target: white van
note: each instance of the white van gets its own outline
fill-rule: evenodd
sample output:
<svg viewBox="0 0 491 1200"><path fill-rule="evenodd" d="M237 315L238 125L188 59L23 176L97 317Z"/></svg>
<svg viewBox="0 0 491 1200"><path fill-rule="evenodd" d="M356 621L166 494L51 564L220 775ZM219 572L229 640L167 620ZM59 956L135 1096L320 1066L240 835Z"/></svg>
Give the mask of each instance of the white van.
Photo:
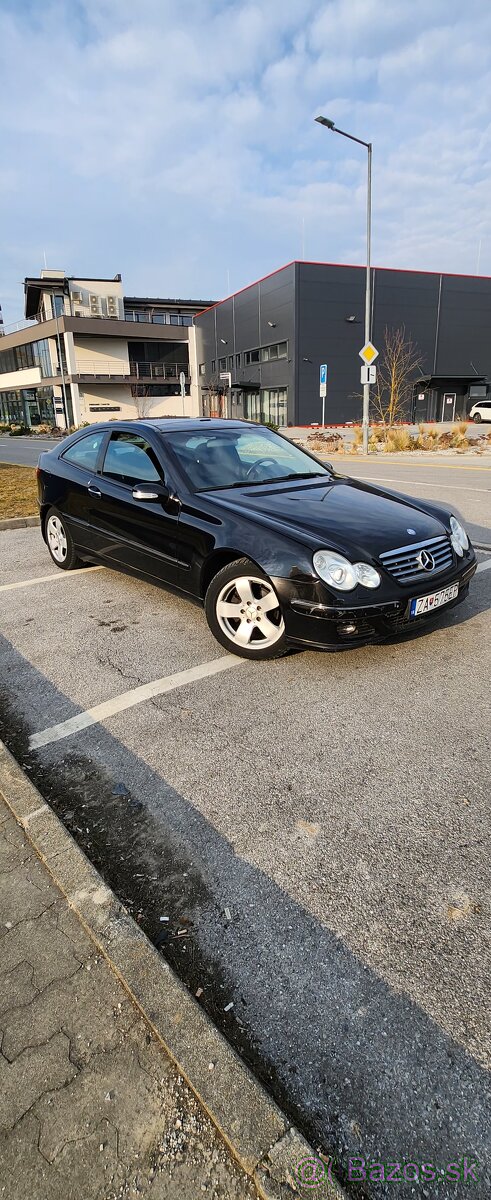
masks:
<svg viewBox="0 0 491 1200"><path fill-rule="evenodd" d="M478 400L472 407L469 414L469 418L475 422L478 423L482 421L486 421L491 422L491 399L487 400Z"/></svg>

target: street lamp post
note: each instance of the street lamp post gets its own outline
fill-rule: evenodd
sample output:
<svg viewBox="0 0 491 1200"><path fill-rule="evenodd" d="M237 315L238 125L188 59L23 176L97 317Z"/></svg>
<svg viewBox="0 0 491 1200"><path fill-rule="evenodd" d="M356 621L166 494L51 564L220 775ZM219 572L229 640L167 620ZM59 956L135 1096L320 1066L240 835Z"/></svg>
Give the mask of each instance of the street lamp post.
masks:
<svg viewBox="0 0 491 1200"><path fill-rule="evenodd" d="M365 303L365 343L370 342L371 322L371 187L372 165L372 144L365 141L337 128L334 122L323 116L319 116L314 119L330 130L363 146L368 150L367 198L366 249L366 280ZM363 415L362 420L363 452L368 454L369 414L370 386L367 381L363 386Z"/></svg>

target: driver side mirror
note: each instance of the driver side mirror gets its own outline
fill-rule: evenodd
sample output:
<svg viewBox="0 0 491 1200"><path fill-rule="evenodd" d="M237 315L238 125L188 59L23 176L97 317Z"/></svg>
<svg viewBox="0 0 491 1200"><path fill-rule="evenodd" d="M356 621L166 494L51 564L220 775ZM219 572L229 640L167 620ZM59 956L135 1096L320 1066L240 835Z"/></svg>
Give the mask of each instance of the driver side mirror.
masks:
<svg viewBox="0 0 491 1200"><path fill-rule="evenodd" d="M132 490L132 495L134 500L146 503L160 503L164 504L168 501L170 494L168 487L164 484L158 483L141 483L134 486Z"/></svg>

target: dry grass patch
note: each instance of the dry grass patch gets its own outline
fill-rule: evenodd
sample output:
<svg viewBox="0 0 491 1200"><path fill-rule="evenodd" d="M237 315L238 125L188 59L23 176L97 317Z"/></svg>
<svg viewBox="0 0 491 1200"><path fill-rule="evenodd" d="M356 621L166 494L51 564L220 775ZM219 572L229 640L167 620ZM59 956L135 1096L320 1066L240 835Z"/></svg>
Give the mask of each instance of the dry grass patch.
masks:
<svg viewBox="0 0 491 1200"><path fill-rule="evenodd" d="M38 511L37 494L36 469L34 468L0 463L0 519L36 515Z"/></svg>

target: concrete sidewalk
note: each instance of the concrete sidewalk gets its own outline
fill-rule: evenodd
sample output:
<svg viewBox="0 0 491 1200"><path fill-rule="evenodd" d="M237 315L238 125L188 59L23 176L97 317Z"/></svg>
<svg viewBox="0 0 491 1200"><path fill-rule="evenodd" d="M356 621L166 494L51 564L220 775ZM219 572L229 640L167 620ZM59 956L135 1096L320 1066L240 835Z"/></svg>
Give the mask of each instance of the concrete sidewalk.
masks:
<svg viewBox="0 0 491 1200"><path fill-rule="evenodd" d="M14 759L0 741L0 1197L16 1200L198 1200L287 1200L311 1187L309 1174L322 1175L325 1200L343 1200L344 1193L325 1164L269 1096L108 887Z"/></svg>
<svg viewBox="0 0 491 1200"><path fill-rule="evenodd" d="M145 1021L53 881L0 798L0 1194L11 1200L114 1200L119 1197L167 1200L208 1196L221 1200L237 1200L258 1195L254 1186L238 1166L217 1131L153 1036Z"/></svg>

